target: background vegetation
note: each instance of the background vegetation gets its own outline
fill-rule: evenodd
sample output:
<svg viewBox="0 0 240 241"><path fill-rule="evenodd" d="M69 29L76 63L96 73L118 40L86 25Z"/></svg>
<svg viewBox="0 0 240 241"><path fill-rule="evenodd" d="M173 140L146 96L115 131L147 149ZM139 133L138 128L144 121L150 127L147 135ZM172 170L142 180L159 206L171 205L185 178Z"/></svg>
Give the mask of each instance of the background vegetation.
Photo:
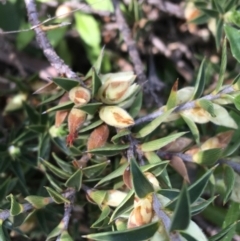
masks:
<svg viewBox="0 0 240 241"><path fill-rule="evenodd" d="M36 10L33 0L0 0L0 105L1 111L0 122L0 240L137 240L198 240L240 240L239 212L240 194L239 190L240 156L239 152L240 94L239 64L240 60L239 30L240 20L240 0L208 0L176 1L148 0L140 1L130 0L118 1L112 0L60 1L36 0Z"/></svg>

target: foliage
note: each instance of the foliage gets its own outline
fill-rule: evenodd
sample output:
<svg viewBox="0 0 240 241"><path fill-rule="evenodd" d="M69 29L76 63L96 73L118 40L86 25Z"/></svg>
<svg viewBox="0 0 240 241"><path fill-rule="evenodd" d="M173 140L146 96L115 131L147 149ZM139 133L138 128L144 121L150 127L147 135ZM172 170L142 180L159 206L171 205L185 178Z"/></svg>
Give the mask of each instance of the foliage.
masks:
<svg viewBox="0 0 240 241"><path fill-rule="evenodd" d="M207 82L210 63L207 57L201 57L194 85L180 88L178 79L173 85L163 106L152 111L147 109L142 102L146 98L134 72L103 73L108 70L105 50L101 48L100 25L94 16L75 13L74 27L84 43L88 59L92 64L86 75L80 75L82 82L62 76L51 78L47 84L39 86L38 78L34 76L23 81L20 77L7 76L14 87L8 93L0 93L9 99L4 108L4 118L10 118L5 128L1 128L0 159L0 240L10 240L12 236L17 235L22 238L54 240L80 240L84 238L95 240L152 240L192 240L203 241L208 239L194 218L200 214L222 229L218 234L211 236L209 240L231 240L234 235L239 233L239 176L240 172L239 135L240 108L239 99L240 84L239 73L228 69L228 61L240 61L239 23L238 0L224 1L195 0L187 3L184 9L197 12L194 18L189 18L188 24L195 27L199 24L210 24L214 20L215 25L210 27L214 34L216 49L221 52L221 60L216 69L217 80L213 87ZM33 36L24 37L23 32L17 36L17 47L22 50L32 40ZM51 44L56 48L67 43L63 39L65 28ZM142 7L133 1L132 6L122 11L134 11L136 18ZM9 1L6 6L16 11L18 1ZM60 47L59 53L71 61L69 54ZM218 207L214 202L231 208ZM111 6L107 5L107 11L112 11ZM231 53L228 57L228 42ZM14 25L7 30L18 27Z"/></svg>

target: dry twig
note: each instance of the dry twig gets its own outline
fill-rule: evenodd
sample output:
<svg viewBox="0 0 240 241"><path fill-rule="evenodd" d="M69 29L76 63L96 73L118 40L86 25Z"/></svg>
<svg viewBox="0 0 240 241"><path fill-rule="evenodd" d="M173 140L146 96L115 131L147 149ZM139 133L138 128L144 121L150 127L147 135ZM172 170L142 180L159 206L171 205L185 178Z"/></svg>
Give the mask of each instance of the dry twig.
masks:
<svg viewBox="0 0 240 241"><path fill-rule="evenodd" d="M134 69L138 77L138 81L141 85L142 84L147 82L147 78L144 72L144 68L137 49L136 44L131 35L131 32L120 9L118 0L114 0L115 11L116 21L118 25L119 30L128 48L129 55L132 62L134 66Z"/></svg>
<svg viewBox="0 0 240 241"><path fill-rule="evenodd" d="M32 26L36 26L34 29L36 36L37 41L44 54L53 67L58 71L60 75L66 75L66 77L73 79L79 79L78 75L70 69L70 67L66 65L62 59L57 55L55 51L52 47L44 31L42 30L40 22L38 18L35 1L33 0L25 0L25 4L27 9L29 20Z"/></svg>

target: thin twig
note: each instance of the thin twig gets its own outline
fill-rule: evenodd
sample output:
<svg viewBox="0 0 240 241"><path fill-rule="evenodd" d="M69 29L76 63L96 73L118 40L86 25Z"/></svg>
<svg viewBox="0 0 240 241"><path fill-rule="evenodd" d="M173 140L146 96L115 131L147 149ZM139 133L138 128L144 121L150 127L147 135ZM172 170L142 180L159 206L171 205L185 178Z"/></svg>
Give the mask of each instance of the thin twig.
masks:
<svg viewBox="0 0 240 241"><path fill-rule="evenodd" d="M0 212L0 220L4 220L3 221L7 219L11 216L10 214L10 210L4 210ZM71 200L72 196L73 198L75 194L75 190L73 189L71 189L61 195L66 198ZM28 203L26 203L22 205L23 208L22 213L24 213L31 210L35 209L35 208L32 204ZM51 204L49 203L54 203L54 200L50 197L48 198L46 198L46 203Z"/></svg>
<svg viewBox="0 0 240 241"><path fill-rule="evenodd" d="M34 0L25 0L25 4L27 9L29 21L30 22L32 26L36 26L34 29L36 36L37 41L44 54L53 67L62 75L67 75L65 76L72 79L76 79L80 80L77 74L70 69L64 62L56 53L54 49L52 47L48 39L47 38L46 34L42 29L40 25L41 24L38 18L35 2Z"/></svg>
<svg viewBox="0 0 240 241"><path fill-rule="evenodd" d="M64 214L62 220L63 225L63 229L62 231L68 230L69 223L71 215L73 209L73 205L75 196L75 193L72 193L72 195L68 197L68 198L70 202L71 203L65 203L64 206ZM61 233L56 240L56 241L60 241L61 237Z"/></svg>
<svg viewBox="0 0 240 241"><path fill-rule="evenodd" d="M161 0L148 0L148 3L153 5L155 6L161 11L174 16L178 18L185 19L184 14L183 7L182 9L179 5L169 2L171 1Z"/></svg>
<svg viewBox="0 0 240 241"><path fill-rule="evenodd" d="M172 158L173 156L177 156L183 160L185 162L193 162L192 156L188 154L178 153L171 152L159 150L158 152L157 150L157 154L160 158L168 160Z"/></svg>
<svg viewBox="0 0 240 241"><path fill-rule="evenodd" d="M115 11L116 21L118 25L119 30L128 48L129 55L132 62L134 66L134 69L138 77L138 83L141 84L145 83L147 82L147 78L144 72L144 68L137 49L136 44L131 35L131 32L120 9L118 0L114 0L113 3L114 3Z"/></svg>
<svg viewBox="0 0 240 241"><path fill-rule="evenodd" d="M162 222L165 228L165 230L169 231L171 226L171 220L167 215L162 209L162 206L156 194L153 194L153 209L157 216ZM181 241L180 237L178 233L170 233L170 237L171 241Z"/></svg>
<svg viewBox="0 0 240 241"><path fill-rule="evenodd" d="M209 101L221 98L223 94L227 94L237 91L231 86L227 86L227 87L223 89L220 93L215 95L211 94L205 96L199 99L198 100L209 100ZM143 123L148 122L160 116L164 113L164 110L160 109L150 114L140 118L135 121L135 126ZM194 100L180 105L174 108L173 113L178 113L182 111L196 107L196 102L197 100Z"/></svg>

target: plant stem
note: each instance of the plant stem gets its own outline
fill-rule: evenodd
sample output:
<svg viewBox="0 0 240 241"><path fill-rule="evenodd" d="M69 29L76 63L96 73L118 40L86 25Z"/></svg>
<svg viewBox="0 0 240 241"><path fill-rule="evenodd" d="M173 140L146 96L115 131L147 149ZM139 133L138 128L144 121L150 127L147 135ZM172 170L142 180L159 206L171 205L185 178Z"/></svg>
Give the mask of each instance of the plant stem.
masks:
<svg viewBox="0 0 240 241"><path fill-rule="evenodd" d="M76 79L80 80L77 74L71 70L69 66L65 64L63 60L59 57L51 45L48 39L47 38L46 34L42 29L40 21L39 21L37 12L36 5L34 0L24 0L28 14L29 21L31 25L36 27L33 28L36 34L36 38L38 43L44 54L52 66L57 70L59 74L64 76L64 74L67 78Z"/></svg>
<svg viewBox="0 0 240 241"><path fill-rule="evenodd" d="M211 94L205 96L197 100L194 100L180 105L175 107L175 108L173 111L173 113L178 113L182 111L196 107L196 101L201 100L209 100L209 101L221 98L223 94L228 94L236 91L232 86L228 86L225 88L219 93L215 95ZM135 126L146 122L149 122L154 119L160 116L164 113L164 110L160 109L150 114L140 118L135 121Z"/></svg>

